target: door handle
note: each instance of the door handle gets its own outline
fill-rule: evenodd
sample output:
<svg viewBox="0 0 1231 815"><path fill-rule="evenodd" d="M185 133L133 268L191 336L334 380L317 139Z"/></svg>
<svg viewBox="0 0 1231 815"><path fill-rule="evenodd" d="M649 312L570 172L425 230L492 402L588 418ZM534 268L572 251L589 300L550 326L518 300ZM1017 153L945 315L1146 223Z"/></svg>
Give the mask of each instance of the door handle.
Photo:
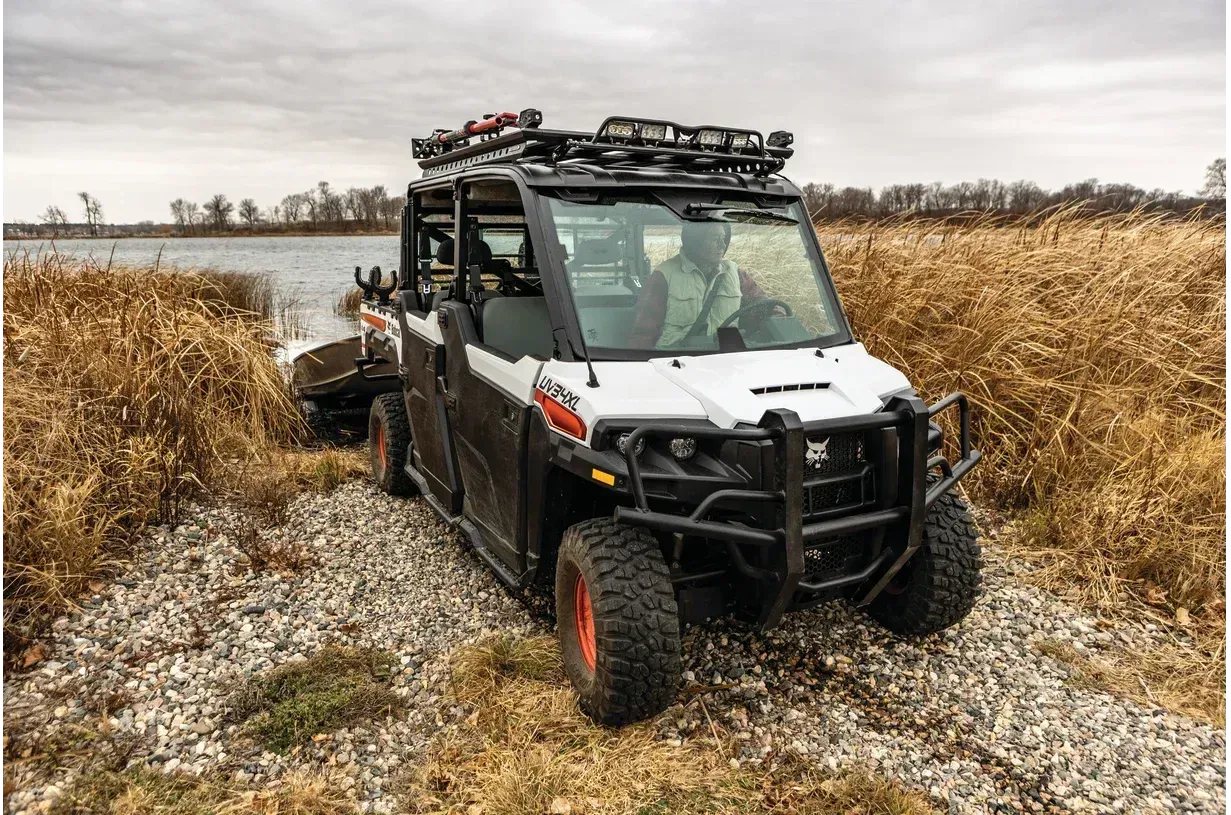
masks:
<svg viewBox="0 0 1231 815"><path fill-rule="evenodd" d="M437 385L438 389L443 396L446 408L455 408L457 404L457 397L448 391L447 384L443 376L437 376Z"/></svg>

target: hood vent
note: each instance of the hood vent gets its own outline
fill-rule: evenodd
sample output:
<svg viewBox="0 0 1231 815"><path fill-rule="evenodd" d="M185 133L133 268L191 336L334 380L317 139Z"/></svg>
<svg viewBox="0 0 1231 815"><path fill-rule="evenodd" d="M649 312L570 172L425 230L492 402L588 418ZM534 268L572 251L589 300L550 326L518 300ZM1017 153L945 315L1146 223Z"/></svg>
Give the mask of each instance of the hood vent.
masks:
<svg viewBox="0 0 1231 815"><path fill-rule="evenodd" d="M801 391L823 390L829 388L829 383L822 382L820 383L805 383L769 386L751 389L751 393L758 396L781 393Z"/></svg>

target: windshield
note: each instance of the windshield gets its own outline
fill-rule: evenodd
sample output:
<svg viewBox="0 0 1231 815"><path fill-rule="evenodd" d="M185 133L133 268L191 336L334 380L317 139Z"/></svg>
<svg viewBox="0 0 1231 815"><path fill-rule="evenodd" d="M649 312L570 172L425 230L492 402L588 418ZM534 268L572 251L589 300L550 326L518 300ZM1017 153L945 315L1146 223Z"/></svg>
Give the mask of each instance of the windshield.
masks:
<svg viewBox="0 0 1231 815"><path fill-rule="evenodd" d="M847 341L847 330L825 269L810 245L810 222L799 202L764 209L746 201L672 202L672 208L647 197L580 203L547 197L551 223L565 259L565 272L584 339L591 351L703 353L813 344L829 345Z"/></svg>

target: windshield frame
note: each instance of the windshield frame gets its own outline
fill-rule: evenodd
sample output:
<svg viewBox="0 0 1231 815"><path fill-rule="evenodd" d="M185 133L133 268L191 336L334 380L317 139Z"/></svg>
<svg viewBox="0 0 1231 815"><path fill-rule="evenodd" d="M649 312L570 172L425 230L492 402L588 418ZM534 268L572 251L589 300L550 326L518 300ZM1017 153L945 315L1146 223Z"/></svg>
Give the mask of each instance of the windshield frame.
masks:
<svg viewBox="0 0 1231 815"><path fill-rule="evenodd" d="M673 206L657 194L653 186L613 190L579 189L579 196L557 188L535 189L537 219L545 240L539 259L548 263L568 314L566 318L567 331L574 346L580 348L583 343L593 361L642 361L660 358L787 350L803 348L831 348L855 343L849 322L812 224L800 197L757 194L742 195L732 190L711 191L700 189L681 190L674 187L663 191L668 199L678 199L682 192L702 200L714 197L715 191L723 201L744 201L762 208L787 208L796 203L806 216L799 221L802 242L818 279L818 298L824 303L826 297L833 306L836 329L833 334L793 343L750 347L736 351L717 348L641 349L592 346L585 342L581 320L569 280L564 245L557 232L552 199L579 205L602 205L613 201L628 200L656 204L678 216Z"/></svg>

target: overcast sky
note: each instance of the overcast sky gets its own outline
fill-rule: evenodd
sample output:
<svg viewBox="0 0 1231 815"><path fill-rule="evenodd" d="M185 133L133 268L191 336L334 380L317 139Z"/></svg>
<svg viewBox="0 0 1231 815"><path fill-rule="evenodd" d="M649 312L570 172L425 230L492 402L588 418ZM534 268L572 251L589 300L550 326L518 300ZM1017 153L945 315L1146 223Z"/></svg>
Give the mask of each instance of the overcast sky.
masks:
<svg viewBox="0 0 1231 815"><path fill-rule="evenodd" d="M546 126L593 128L609 113L795 132L796 152L785 173L795 180L879 187L888 183L1030 178L1049 188L1086 177L1191 192L1202 184L1204 166L1226 152L1225 7L1222 0L970 2L678 2L626 0L591 3L472 0L421 5L400 0L348 0L344 2L5 0L4 5L4 220L33 219L51 202L81 221L76 192L86 189L102 200L108 222L169 221L168 201L179 196L198 201L220 192L268 206L323 179L338 187L384 185L397 191L418 174L409 139L496 110L542 109Z"/></svg>

